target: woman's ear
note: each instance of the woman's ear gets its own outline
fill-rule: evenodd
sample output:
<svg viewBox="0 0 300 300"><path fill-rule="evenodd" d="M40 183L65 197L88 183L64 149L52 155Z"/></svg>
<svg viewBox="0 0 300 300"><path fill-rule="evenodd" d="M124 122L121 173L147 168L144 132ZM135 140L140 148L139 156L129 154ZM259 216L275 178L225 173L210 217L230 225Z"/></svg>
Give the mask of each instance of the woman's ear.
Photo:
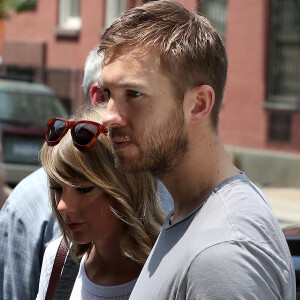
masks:
<svg viewBox="0 0 300 300"><path fill-rule="evenodd" d="M193 98L193 102L191 112L191 117L194 121L201 120L207 116L211 111L215 102L215 93L212 87L208 85L202 85L198 87L196 87L193 91L194 93Z"/></svg>
<svg viewBox="0 0 300 300"><path fill-rule="evenodd" d="M94 83L91 87L90 89L90 93L91 103L93 106L97 106L98 104L103 102L105 101L104 96L104 94L102 90L99 86L98 83Z"/></svg>

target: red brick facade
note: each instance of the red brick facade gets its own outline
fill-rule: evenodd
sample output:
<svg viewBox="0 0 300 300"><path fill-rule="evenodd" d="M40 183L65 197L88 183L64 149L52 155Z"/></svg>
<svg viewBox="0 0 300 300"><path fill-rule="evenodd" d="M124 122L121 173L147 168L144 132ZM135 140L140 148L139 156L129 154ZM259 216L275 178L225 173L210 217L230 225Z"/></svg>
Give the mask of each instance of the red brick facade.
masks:
<svg viewBox="0 0 300 300"><path fill-rule="evenodd" d="M248 0L241 0L237 1L228 1L228 10L226 38L226 45L228 53L229 65L228 78L223 108L220 117L220 133L225 143L239 146L263 148L266 146L267 126L267 113L263 108L266 92L266 60L268 41L267 27L269 18L267 1L263 0L253 0L250 5Z"/></svg>
<svg viewBox="0 0 300 300"><path fill-rule="evenodd" d="M223 107L220 116L220 134L225 144L236 146L265 149L274 149L300 153L300 115L299 111L291 112L291 137L289 142L271 142L268 136L270 112L264 108L267 89L270 13L270 0L227 0L226 46L228 51L229 61L228 79ZM99 35L103 29L105 0L89 0L81 1L80 14L82 21L82 26L78 38L71 38L57 37L54 33L58 18L58 0L39 0L35 11L24 12L17 15L5 22L3 58L5 64L15 57L15 63L26 65L26 63L41 64L42 71L36 73L62 97L71 99L73 108L83 102L81 87L82 70L87 53L98 43ZM189 9L196 10L198 6L198 0L178 0ZM33 52L35 54L33 61L21 54L29 43ZM127 0L127 8L141 4L144 0ZM20 49L12 47L16 41L23 44ZM43 71L47 71L47 76L43 78ZM67 76L70 83L64 84ZM37 48L45 52L35 52ZM6 53L5 49L10 49Z"/></svg>
<svg viewBox="0 0 300 300"><path fill-rule="evenodd" d="M61 98L71 100L72 109L85 102L84 101L81 85L82 81L82 71L86 57L90 50L99 42L100 34L103 30L104 18L104 1L95 0L81 1L80 14L82 21L82 26L78 36L74 38L61 36L57 36L54 32L58 24L58 0L49 1L45 0L39 0L36 9L32 11L28 11L17 14L5 22L3 47L3 62L4 70L7 65L16 65L22 67L27 67L32 66L35 70L35 78L43 81L55 90L56 94ZM44 52L38 51L36 45L44 45ZM44 58L43 63L40 57Z"/></svg>

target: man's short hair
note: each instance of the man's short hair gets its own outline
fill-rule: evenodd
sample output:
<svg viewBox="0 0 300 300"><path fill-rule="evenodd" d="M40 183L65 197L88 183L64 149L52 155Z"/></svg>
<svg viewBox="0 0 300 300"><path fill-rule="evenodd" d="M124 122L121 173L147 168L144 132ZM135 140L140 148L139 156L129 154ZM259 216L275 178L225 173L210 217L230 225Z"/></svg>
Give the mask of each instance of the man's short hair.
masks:
<svg viewBox="0 0 300 300"><path fill-rule="evenodd" d="M90 51L90 52L86 59L84 69L84 73L82 86L84 94L85 97L88 102L91 103L90 92L91 86L96 82L98 82L101 74L102 68L103 57L103 53L98 53L98 47L97 47Z"/></svg>
<svg viewBox="0 0 300 300"><path fill-rule="evenodd" d="M180 4L174 1L162 0L147 3L124 12L120 16L104 33L100 42L99 51L103 51L107 54L117 56L122 53L137 49L143 51L140 53L146 53L152 49L159 52L160 58L160 64L162 71L172 82L175 88L175 98L182 99L187 90L206 84L211 86L215 90L216 100L212 112L212 121L214 129L217 130L219 112L223 96L226 80L228 63L226 50L223 42L220 36L206 18L199 13L187 10Z"/></svg>

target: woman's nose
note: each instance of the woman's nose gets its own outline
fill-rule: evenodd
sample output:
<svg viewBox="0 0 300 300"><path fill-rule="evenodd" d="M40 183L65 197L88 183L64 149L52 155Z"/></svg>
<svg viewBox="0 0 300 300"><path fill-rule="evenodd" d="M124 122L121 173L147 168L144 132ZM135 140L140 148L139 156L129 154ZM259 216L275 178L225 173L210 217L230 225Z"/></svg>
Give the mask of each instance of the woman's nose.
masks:
<svg viewBox="0 0 300 300"><path fill-rule="evenodd" d="M67 213L68 209L68 205L67 204L64 200L65 199L61 198L60 199L57 206L58 211L62 214L63 214Z"/></svg>
<svg viewBox="0 0 300 300"><path fill-rule="evenodd" d="M62 192L59 199L55 199L58 203L57 208L60 213L63 214L71 213L75 211L76 209L76 201L75 197L77 196L73 193L72 194L72 190L67 188L63 188Z"/></svg>

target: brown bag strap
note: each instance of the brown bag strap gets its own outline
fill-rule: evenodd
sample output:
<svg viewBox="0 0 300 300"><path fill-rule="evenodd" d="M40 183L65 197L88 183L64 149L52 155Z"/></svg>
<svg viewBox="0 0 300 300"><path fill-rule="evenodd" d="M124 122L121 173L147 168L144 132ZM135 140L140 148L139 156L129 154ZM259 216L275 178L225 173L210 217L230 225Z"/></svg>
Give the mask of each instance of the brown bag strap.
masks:
<svg viewBox="0 0 300 300"><path fill-rule="evenodd" d="M59 281L57 285L54 300L65 300L70 299L75 282L79 271L81 259L83 258L77 258L76 262L72 257L69 250L68 256L67 255ZM71 248L74 254L75 249L73 244Z"/></svg>
<svg viewBox="0 0 300 300"><path fill-rule="evenodd" d="M61 273L65 260L68 250L64 238L62 238L59 247L57 251L52 270L46 295L45 300L53 300L58 282L60 277Z"/></svg>

